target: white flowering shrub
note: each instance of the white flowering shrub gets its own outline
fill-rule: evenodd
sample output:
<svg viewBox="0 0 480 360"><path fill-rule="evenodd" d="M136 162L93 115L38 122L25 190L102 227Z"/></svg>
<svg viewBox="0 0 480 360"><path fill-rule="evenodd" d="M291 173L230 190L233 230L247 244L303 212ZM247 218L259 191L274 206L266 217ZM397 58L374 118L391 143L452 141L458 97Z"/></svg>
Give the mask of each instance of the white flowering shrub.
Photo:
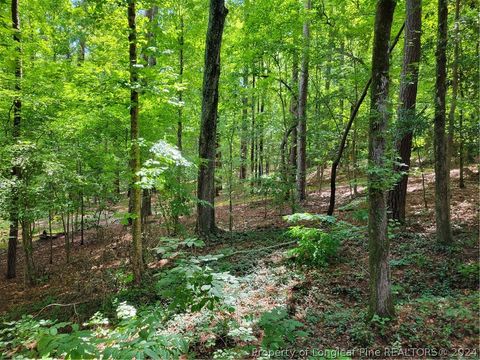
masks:
<svg viewBox="0 0 480 360"><path fill-rule="evenodd" d="M136 316L136 311L135 307L132 306L127 304L126 302L121 302L123 303L120 303L116 310L117 318L122 320L132 318Z"/></svg>

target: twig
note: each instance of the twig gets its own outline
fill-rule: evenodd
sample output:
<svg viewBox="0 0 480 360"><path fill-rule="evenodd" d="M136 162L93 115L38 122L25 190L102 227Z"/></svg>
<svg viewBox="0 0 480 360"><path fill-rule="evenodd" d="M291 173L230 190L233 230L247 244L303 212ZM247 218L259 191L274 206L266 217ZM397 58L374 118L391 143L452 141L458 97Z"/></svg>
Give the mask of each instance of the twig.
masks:
<svg viewBox="0 0 480 360"><path fill-rule="evenodd" d="M56 306L63 307L73 306L75 314L78 316L78 314L76 310L76 305L82 304L88 302L86 301L80 301L82 302L78 302L66 304L55 303L47 305L44 307L35 315L32 317L34 318L36 317L46 309L50 307Z"/></svg>

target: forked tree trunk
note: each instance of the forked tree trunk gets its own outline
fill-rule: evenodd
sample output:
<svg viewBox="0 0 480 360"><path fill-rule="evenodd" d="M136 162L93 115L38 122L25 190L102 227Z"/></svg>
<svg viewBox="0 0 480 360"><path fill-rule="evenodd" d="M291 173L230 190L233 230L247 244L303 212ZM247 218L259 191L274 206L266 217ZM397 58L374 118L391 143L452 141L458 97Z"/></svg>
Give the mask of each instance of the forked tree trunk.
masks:
<svg viewBox="0 0 480 360"><path fill-rule="evenodd" d="M450 221L450 205L448 180L447 143L445 134L446 122L446 107L445 103L446 93L446 64L447 60L446 56L447 38L448 14L448 7L447 0L438 0L438 28L436 56L435 116L434 121L434 144L435 166L435 197L436 229L437 241L442 244L449 245L453 243Z"/></svg>
<svg viewBox="0 0 480 360"><path fill-rule="evenodd" d="M402 72L400 90L398 114L398 126L399 132L396 147L402 165L396 165L394 171L408 171L410 167L413 132L414 119L415 115L419 66L421 49L421 0L406 0L406 15L405 32L404 51ZM406 173L389 193L389 208L392 218L403 223L405 220L405 211L408 177L408 173Z"/></svg>
<svg viewBox="0 0 480 360"><path fill-rule="evenodd" d="M197 207L197 217L196 230L201 235L208 235L215 232L216 228L215 223L215 211L214 207L215 189L215 155L217 119L218 95L218 86L220 74L220 54L223 31L226 17L228 11L225 6L224 0L210 0L209 20L206 38L205 59L203 86L202 111L201 116L201 125L199 143L199 156L201 162L199 168L198 179L197 196L199 200Z"/></svg>
<svg viewBox="0 0 480 360"><path fill-rule="evenodd" d="M18 0L12 0L11 5L11 12L13 35L13 39L15 43L15 98L13 104L13 115L14 113L12 135L15 144L20 138L21 122L22 118L21 111L22 107L21 94L22 65L21 52L20 22L18 5ZM9 217L10 219L7 262L7 278L12 278L16 277L16 265L19 219L19 210L18 212L19 202L18 185L16 185L13 190ZM17 181L21 181L21 170L19 166L12 166L12 178Z"/></svg>
<svg viewBox="0 0 480 360"><path fill-rule="evenodd" d="M389 240L387 234L387 221L386 192L383 175L385 168L385 159L387 128L390 116L388 106L389 72L389 55L388 46L393 18L394 9L396 4L395 0L379 0L377 3L372 61L372 80L369 128L369 170L368 183L369 217L368 225L369 245L370 293L369 316L394 317L394 309L391 291L389 260Z"/></svg>
<svg viewBox="0 0 480 360"><path fill-rule="evenodd" d="M129 0L128 5L129 44L129 55L130 67L129 65L131 91L130 97L131 145L130 166L131 164L131 212L133 216L132 223L132 248L131 257L135 283L141 283L143 268L142 245L142 226L141 211L142 191L140 187L136 184L139 180L138 173L140 169L140 150L138 141L139 139L139 96L137 86L138 82L137 57L137 41L136 18L136 0Z"/></svg>
<svg viewBox="0 0 480 360"><path fill-rule="evenodd" d="M301 201L306 199L306 144L307 110L307 104L309 68L310 23L309 18L309 11L311 8L311 0L305 0L306 19L303 26L303 45L301 69L299 83L298 110L297 160L296 179L297 199Z"/></svg>

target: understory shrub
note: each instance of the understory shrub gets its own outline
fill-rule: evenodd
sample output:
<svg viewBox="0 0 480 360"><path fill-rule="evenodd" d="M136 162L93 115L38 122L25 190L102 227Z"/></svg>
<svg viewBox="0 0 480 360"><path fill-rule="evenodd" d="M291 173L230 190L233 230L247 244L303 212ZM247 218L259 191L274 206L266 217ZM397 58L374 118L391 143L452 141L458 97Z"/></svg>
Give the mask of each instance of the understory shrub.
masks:
<svg viewBox="0 0 480 360"><path fill-rule="evenodd" d="M262 341L262 347L268 350L276 350L285 348L288 344L292 344L298 338L308 336L308 332L301 330L304 324L294 319L290 318L285 308L275 308L270 311L263 313L258 323L259 327L263 330L264 334Z"/></svg>
<svg viewBox="0 0 480 360"><path fill-rule="evenodd" d="M314 228L310 228L302 226L293 226L288 231L289 238L290 237L298 240L298 246L290 250L290 254L294 256L299 263L320 266L326 266L336 256L340 243L339 239L330 235L322 230Z"/></svg>
<svg viewBox="0 0 480 360"><path fill-rule="evenodd" d="M334 216L304 213L297 213L283 217L290 223L299 224L290 227L287 232L287 236L298 241L298 245L290 251L290 255L294 256L299 263L320 266L325 266L335 260L342 241L358 237L360 229L344 221L337 221ZM310 224L318 226L313 228Z"/></svg>

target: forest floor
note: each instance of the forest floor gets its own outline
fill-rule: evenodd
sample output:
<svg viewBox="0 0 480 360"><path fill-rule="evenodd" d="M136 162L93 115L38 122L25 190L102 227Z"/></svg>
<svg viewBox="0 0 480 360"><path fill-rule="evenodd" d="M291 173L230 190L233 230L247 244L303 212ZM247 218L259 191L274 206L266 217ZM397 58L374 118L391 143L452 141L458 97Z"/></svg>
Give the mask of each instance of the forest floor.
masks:
<svg viewBox="0 0 480 360"><path fill-rule="evenodd" d="M342 243L337 261L325 268L301 267L289 260L282 243L286 243L285 231L289 225L283 218L289 209L269 206L265 200L239 201L234 205L234 232L224 233L201 250L201 254L218 254L231 249L235 254L217 262L218 268L238 277L241 290L231 289L231 295L238 299L233 317L240 319L250 314L256 316L277 307L286 308L292 317L303 323L308 336L297 339L294 349L340 349L344 351L365 348L415 348L448 349L450 356L458 349L478 349L479 319L478 283L479 227L478 169L471 167L467 173L465 190L458 187L458 170L452 170L452 221L455 246L447 250L439 247L435 241L434 210L434 177L431 172L425 175L427 209L425 209L421 175L413 175L409 182L407 204L408 222L404 228L392 229L391 258L393 291L395 295L397 319L386 323L381 321L374 323L376 330L365 321L368 296L368 250L365 227L367 216L366 196L360 186L358 195L351 196L349 185L338 186L336 217L360 227L362 235ZM53 264L49 264L50 241L35 241L34 256L39 276L39 283L33 288L25 287L22 276L24 264L22 248L18 249L18 278L11 280L0 277L0 314L12 320L28 314L84 321L96 311L112 312L112 299L118 298L141 304L152 302L151 288L128 291L125 280L128 275L129 234L127 228L117 223L86 231L86 243L81 247L76 236L70 264L65 264L64 241L62 236L53 241ZM300 211L325 214L330 190L312 191L319 184L311 184L307 200ZM213 326L196 345L196 352L208 358L212 351L206 339L217 336ZM147 228L147 246L153 246L164 231L153 220ZM228 205L217 206L217 222L222 229L228 229L229 216ZM194 323L193 314L188 314L176 324L172 324L173 331L181 332ZM147 266L153 270L166 264L150 255ZM0 274L6 272L6 251L0 252ZM70 305L45 307L53 303ZM356 358L363 354L346 354Z"/></svg>

